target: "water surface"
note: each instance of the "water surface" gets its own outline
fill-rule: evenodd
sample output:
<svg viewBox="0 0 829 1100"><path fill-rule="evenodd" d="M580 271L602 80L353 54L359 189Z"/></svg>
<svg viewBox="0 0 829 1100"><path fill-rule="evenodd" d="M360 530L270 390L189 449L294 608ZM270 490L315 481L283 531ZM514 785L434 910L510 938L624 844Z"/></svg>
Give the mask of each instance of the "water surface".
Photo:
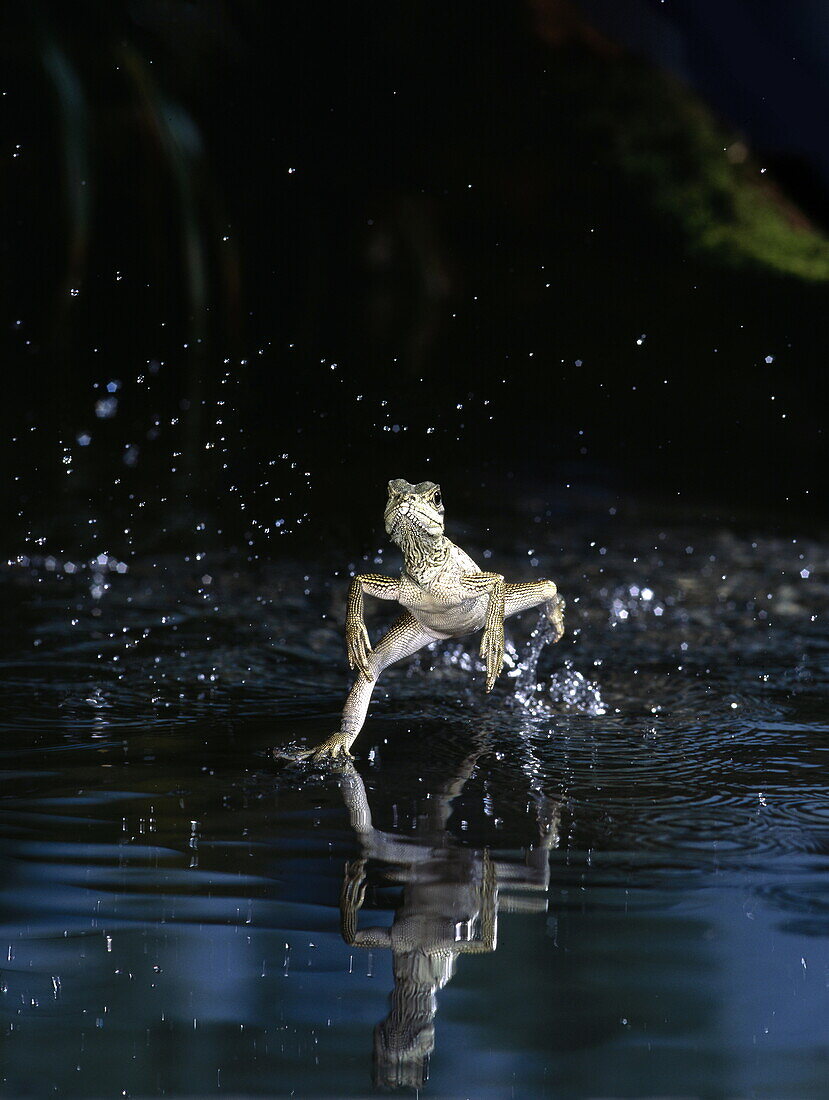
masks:
<svg viewBox="0 0 829 1100"><path fill-rule="evenodd" d="M414 1087L436 1097L821 1095L829 1072L829 804L826 797L829 738L829 584L824 543L769 534L761 524L659 523L595 508L555 519L529 502L513 525L516 540L449 520L448 532L479 560L515 579L551 575L569 599L569 632L560 646L539 649L532 612L511 624L510 666L487 697L473 642L428 651L383 676L352 768L329 772L277 763L272 750L319 739L334 730L348 681L340 630L347 579L337 558L246 563L233 555L78 560L25 558L3 569L0 950L3 1096L363 1096L378 1086ZM391 552L359 568L394 570ZM368 625L378 631L389 610L378 607Z"/></svg>

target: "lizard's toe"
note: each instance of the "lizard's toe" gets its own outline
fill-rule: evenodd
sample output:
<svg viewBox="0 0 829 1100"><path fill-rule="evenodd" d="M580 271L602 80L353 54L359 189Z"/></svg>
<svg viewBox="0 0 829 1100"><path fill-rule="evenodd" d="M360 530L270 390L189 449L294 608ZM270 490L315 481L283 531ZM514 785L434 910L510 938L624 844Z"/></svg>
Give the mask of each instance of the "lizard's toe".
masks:
<svg viewBox="0 0 829 1100"><path fill-rule="evenodd" d="M313 750L303 750L292 748L274 748L272 751L272 758L276 761L288 764L298 762L309 757Z"/></svg>
<svg viewBox="0 0 829 1100"><path fill-rule="evenodd" d="M348 750L347 743L343 735L337 733L318 745L303 750L274 750L273 754L275 758L290 762L309 761L316 764L335 763L343 764L354 759Z"/></svg>
<svg viewBox="0 0 829 1100"><path fill-rule="evenodd" d="M565 632L564 613L566 606L564 599L558 595L554 600L547 604L546 610L548 620L551 625L553 633L551 640L552 644L560 641Z"/></svg>

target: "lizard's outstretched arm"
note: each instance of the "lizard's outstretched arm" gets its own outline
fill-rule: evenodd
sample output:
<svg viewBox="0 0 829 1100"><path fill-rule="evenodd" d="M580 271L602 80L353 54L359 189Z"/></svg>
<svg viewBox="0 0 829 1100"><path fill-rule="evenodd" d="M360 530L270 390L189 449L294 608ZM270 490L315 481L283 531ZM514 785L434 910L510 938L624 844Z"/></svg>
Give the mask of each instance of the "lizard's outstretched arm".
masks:
<svg viewBox="0 0 829 1100"><path fill-rule="evenodd" d="M532 582L510 583L505 584L505 617L544 603L547 617L554 630L553 642L559 641L564 632L564 619L565 601L558 593L556 583L546 580Z"/></svg>
<svg viewBox="0 0 829 1100"><path fill-rule="evenodd" d="M341 933L346 943L352 946L369 947L389 947L390 937L388 929L377 927L357 931L357 914L363 903L365 895L365 859L358 859L346 865L340 899L341 921Z"/></svg>
<svg viewBox="0 0 829 1100"><path fill-rule="evenodd" d="M504 648L505 583L502 575L488 572L464 574L462 579L465 588L470 590L471 594L490 594L480 649L480 653L485 662L487 671L486 692L490 692L503 666Z"/></svg>
<svg viewBox="0 0 829 1100"><path fill-rule="evenodd" d="M373 678L370 671L370 662L371 646L363 615L363 594L367 593L380 599L398 600L400 595L400 583L399 578L368 574L355 576L351 583L348 595L345 628L346 645L349 664L352 669L358 668L368 680Z"/></svg>

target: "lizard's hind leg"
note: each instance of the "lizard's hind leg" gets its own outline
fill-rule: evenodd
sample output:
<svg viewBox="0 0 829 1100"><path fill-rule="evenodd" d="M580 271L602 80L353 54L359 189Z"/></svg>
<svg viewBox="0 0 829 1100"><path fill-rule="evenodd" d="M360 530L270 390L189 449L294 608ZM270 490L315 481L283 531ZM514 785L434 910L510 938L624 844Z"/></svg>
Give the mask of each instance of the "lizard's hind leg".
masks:
<svg viewBox="0 0 829 1100"><path fill-rule="evenodd" d="M565 601L558 593L557 587L553 581L544 581L517 583L506 583L505 588L505 617L539 605L544 604L545 612L553 630L552 642L558 642L564 634L564 619Z"/></svg>
<svg viewBox="0 0 829 1100"><path fill-rule="evenodd" d="M350 755L349 749L363 726L374 687L381 672L388 666L413 654L436 639L436 635L426 630L406 609L399 617L377 645L368 655L369 670L372 674L370 680L363 671L358 672L343 709L340 730L321 744L298 755L311 758L318 761Z"/></svg>

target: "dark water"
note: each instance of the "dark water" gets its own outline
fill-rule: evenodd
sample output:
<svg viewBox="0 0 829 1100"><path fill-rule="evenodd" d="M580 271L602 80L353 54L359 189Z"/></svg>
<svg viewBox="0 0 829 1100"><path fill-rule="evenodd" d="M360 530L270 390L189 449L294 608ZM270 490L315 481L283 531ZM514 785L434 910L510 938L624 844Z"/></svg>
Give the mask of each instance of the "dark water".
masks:
<svg viewBox="0 0 829 1100"><path fill-rule="evenodd" d="M333 773L277 764L272 750L332 732L348 683L341 636L345 559L247 564L229 556L116 560L27 559L4 568L0 938L3 1096L360 1096L379 1086L423 1084L434 1097L704 1096L819 1096L829 1080L829 804L826 797L829 738L829 580L823 543L766 534L761 523L727 531L712 523L656 522L595 509L556 525L530 506L515 522L515 543L481 542L481 525L448 524L450 536L511 578L552 575L570 601L569 633L558 647L538 650L533 612L512 626L512 664L487 698L471 645L423 655L383 676L352 768ZM391 554L370 568L393 571Z"/></svg>

